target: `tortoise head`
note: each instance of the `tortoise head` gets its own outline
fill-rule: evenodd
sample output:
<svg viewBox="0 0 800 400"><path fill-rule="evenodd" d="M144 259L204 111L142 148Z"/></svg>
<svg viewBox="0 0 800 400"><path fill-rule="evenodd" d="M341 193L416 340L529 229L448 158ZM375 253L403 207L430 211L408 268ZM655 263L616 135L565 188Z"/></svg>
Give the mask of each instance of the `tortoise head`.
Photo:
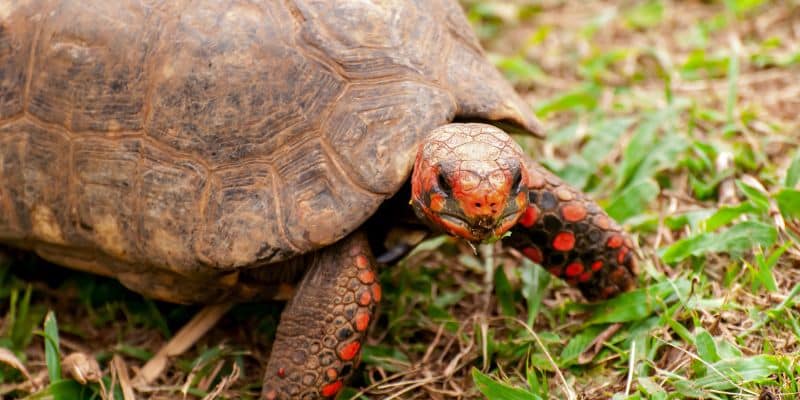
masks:
<svg viewBox="0 0 800 400"><path fill-rule="evenodd" d="M412 196L411 203L418 216L434 228L465 239L471 242L480 242L493 237L500 237L516 223L528 205L528 175L520 147L509 135L497 128L489 125L471 123L446 125L432 131L421 145L417 154L412 177Z"/></svg>

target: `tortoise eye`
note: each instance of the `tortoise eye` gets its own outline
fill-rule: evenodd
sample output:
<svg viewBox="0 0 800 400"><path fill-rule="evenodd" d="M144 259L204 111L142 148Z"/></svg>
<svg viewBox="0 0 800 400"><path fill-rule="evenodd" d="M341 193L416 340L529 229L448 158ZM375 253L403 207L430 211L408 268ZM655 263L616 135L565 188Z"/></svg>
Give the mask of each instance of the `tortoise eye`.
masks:
<svg viewBox="0 0 800 400"><path fill-rule="evenodd" d="M440 189L441 190L448 196L452 194L452 188L447 178L444 173L440 170L437 175L437 182Z"/></svg>
<svg viewBox="0 0 800 400"><path fill-rule="evenodd" d="M513 177L512 184L511 186L512 190L518 191L522 190L522 181L521 170L518 168L513 168L512 173L513 173Z"/></svg>

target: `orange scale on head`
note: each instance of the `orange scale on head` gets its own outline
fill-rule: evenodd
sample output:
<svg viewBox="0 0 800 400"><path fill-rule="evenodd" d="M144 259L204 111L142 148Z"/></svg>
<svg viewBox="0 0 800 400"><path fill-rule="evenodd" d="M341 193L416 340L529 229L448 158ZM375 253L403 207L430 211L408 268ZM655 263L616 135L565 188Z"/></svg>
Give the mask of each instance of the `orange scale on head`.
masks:
<svg viewBox="0 0 800 400"><path fill-rule="evenodd" d="M430 209L435 212L439 212L444 208L446 201L446 200L443 195L437 194L432 194L430 198Z"/></svg>
<svg viewBox="0 0 800 400"><path fill-rule="evenodd" d="M595 271L595 272L603 268L603 262L599 260L595 261L594 261L591 266L591 271Z"/></svg>

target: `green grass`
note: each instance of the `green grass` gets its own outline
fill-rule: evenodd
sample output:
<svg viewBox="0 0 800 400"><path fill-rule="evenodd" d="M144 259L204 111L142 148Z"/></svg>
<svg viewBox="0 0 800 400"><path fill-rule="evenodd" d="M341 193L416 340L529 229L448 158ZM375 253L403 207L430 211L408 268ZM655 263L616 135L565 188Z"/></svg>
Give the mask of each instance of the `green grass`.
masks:
<svg viewBox="0 0 800 400"><path fill-rule="evenodd" d="M603 303L587 304L578 294L515 253L495 245L482 247L476 256L463 244L443 237L428 241L398 266L381 272L385 296L364 350L364 363L340 398L533 399L559 398L600 399L750 399L767 392L794 399L800 391L800 303L800 99L800 39L797 27L800 3L793 1L739 0L711 1L573 1L510 2L464 0L463 4L490 57L528 100L549 130L545 142L519 136L526 150L568 182L588 192L637 239L641 270L639 289ZM124 290L114 281L18 261L0 266L0 347L9 348L30 372L38 390L34 398L99 398L99 384L80 385L59 375L55 356L81 350L94 354L109 379L113 355L121 355L129 366L142 366L199 308L152 302ZM187 354L178 358L144 397L203 397L220 388L220 398L256 398L261 370L280 311L280 304L239 306ZM0 397L23 397L30 392L23 374L10 363L0 363ZM20 271L44 271L44 279ZM119 384L106 379L106 389Z"/></svg>

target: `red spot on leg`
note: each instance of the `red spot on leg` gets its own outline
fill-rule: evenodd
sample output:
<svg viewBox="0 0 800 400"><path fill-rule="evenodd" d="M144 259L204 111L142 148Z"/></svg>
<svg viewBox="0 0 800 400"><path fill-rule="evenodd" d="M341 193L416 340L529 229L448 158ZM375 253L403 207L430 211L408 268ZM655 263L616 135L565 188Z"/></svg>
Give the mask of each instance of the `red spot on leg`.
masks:
<svg viewBox="0 0 800 400"><path fill-rule="evenodd" d="M549 272L553 275L560 278L562 276L562 272L561 267L550 267L552 268L548 268L548 272Z"/></svg>
<svg viewBox="0 0 800 400"><path fill-rule="evenodd" d="M566 268L565 272L568 277L575 277L583 273L583 265L580 261L576 261L574 262L569 264Z"/></svg>
<svg viewBox="0 0 800 400"><path fill-rule="evenodd" d="M363 306L367 306L371 303L372 297L372 296L369 290L365 290L360 293L358 300L358 303Z"/></svg>
<svg viewBox="0 0 800 400"><path fill-rule="evenodd" d="M573 222L577 222L582 220L587 216L587 211L582 205L578 204L568 204L562 208L561 212L563 217L566 221Z"/></svg>
<svg viewBox="0 0 800 400"><path fill-rule="evenodd" d="M602 289L603 294L602 295L603 298L607 298L611 297L617 293L618 293L618 289L614 286L606 286L606 287Z"/></svg>
<svg viewBox="0 0 800 400"><path fill-rule="evenodd" d="M373 298L376 303L380 301L381 299L382 293L380 285L376 283L377 284L373 284L371 288L372 292L372 296Z"/></svg>
<svg viewBox="0 0 800 400"><path fill-rule="evenodd" d="M623 243L623 239L622 237L618 235L613 235L615 236L610 237L607 242L607 246L610 248L619 248Z"/></svg>
<svg viewBox="0 0 800 400"><path fill-rule="evenodd" d="M629 251L628 248L624 247L622 248L621 248L617 255L617 260L619 264L622 264L623 263L628 252Z"/></svg>
<svg viewBox="0 0 800 400"><path fill-rule="evenodd" d="M590 280L592 276L592 275L591 271L585 271L587 272L583 272L578 278L579 281L582 282L586 282Z"/></svg>
<svg viewBox="0 0 800 400"><path fill-rule="evenodd" d="M355 317L355 322L356 330L360 332L366 331L369 325L370 320L370 316L369 312L365 311L359 311Z"/></svg>
<svg viewBox="0 0 800 400"><path fill-rule="evenodd" d="M559 251L564 251L564 252L572 250L575 244L575 239L574 235L570 232L561 232L556 235L553 241L553 248Z"/></svg>
<svg viewBox="0 0 800 400"><path fill-rule="evenodd" d="M265 399L268 400L273 400L277 399L277 393L275 390L271 390L265 394Z"/></svg>
<svg viewBox="0 0 800 400"><path fill-rule="evenodd" d="M543 255L540 249L535 246L531 246L533 247L528 247L523 249L524 255L535 263L540 264L543 262Z"/></svg>
<svg viewBox="0 0 800 400"><path fill-rule="evenodd" d="M338 372L337 370L333 368L330 368L326 370L326 375L329 381L331 381L335 380L338 376Z"/></svg>
<svg viewBox="0 0 800 400"><path fill-rule="evenodd" d="M366 256L362 255L358 255L356 258L356 264L358 268L362 269L366 269L369 265L369 261Z"/></svg>
<svg viewBox="0 0 800 400"><path fill-rule="evenodd" d="M279 368L277 372L277 376L282 379L285 378L286 374L285 368L281 368L283 367Z"/></svg>
<svg viewBox="0 0 800 400"><path fill-rule="evenodd" d="M373 283L375 281L375 277L374 272L368 269L364 269L364 270L358 272L358 278L362 283L367 284Z"/></svg>
<svg viewBox="0 0 800 400"><path fill-rule="evenodd" d="M594 261L591 266L591 270L596 272L597 271L603 268L603 262L599 260L596 261Z"/></svg>
<svg viewBox="0 0 800 400"><path fill-rule="evenodd" d="M519 221L519 223L525 227L530 227L535 224L538 219L538 209L534 206L528 206Z"/></svg>
<svg viewBox="0 0 800 400"><path fill-rule="evenodd" d="M349 343L342 347L339 352L339 357L344 361L349 361L353 359L357 355L360 348L360 342L355 341L350 343Z"/></svg>
<svg viewBox="0 0 800 400"><path fill-rule="evenodd" d="M343 386L343 381L339 380L332 383L326 385L322 387L321 392L322 396L327 397L331 397L337 394L341 390Z"/></svg>
<svg viewBox="0 0 800 400"><path fill-rule="evenodd" d="M594 218L594 224L603 230L606 230L610 228L610 221L607 216L601 215Z"/></svg>

